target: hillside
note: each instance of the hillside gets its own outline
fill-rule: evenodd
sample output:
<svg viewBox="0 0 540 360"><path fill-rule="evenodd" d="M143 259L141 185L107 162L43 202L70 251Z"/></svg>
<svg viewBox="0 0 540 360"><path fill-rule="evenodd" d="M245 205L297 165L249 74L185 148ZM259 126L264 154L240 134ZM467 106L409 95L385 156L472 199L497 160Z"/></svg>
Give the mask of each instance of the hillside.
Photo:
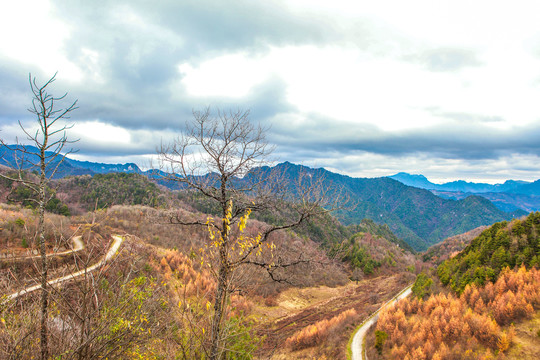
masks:
<svg viewBox="0 0 540 360"><path fill-rule="evenodd" d="M353 271L351 279L355 280L362 279L364 276L374 274L379 275L393 273L398 269L406 269L413 273L416 268L417 260L411 252L399 246L399 244L392 241L383 236L377 234L377 231L372 231L366 228L366 231L361 231L357 233L349 239L333 246L330 252L330 256L337 257L351 264Z"/></svg>
<svg viewBox="0 0 540 360"><path fill-rule="evenodd" d="M498 221L507 220L524 215L524 212L518 211L511 213L500 210L487 200L477 196L472 196L456 201L435 196L429 191L408 186L389 178L355 178L330 172L324 169L314 169L286 162L271 168L267 167L255 170L244 178L235 180L239 186L255 177L271 176L272 171L281 173L289 183L293 183L304 174L310 174L315 182L322 179L326 188L335 193L342 191L349 200L343 209L334 214L345 226L358 224L365 218L371 219L379 224L387 224L394 233L416 250L424 250L448 237L466 232L479 226L488 225ZM66 165L62 164L62 170L56 176L61 177L76 173L94 174L96 172L117 172L128 173L141 171L134 164L112 165L84 162L66 159ZM157 180L160 184L178 189L178 182L172 184ZM101 202L115 203L114 198L101 198ZM83 203L94 195L86 195L86 199L80 198ZM152 177L157 177L153 172L145 172ZM115 196L120 192L114 190Z"/></svg>
<svg viewBox="0 0 540 360"><path fill-rule="evenodd" d="M430 247L423 255L423 260L431 262L433 264L437 265L450 258L454 257L469 245L473 239L477 237L483 231L488 227L486 226L481 226L468 232L450 237L441 242Z"/></svg>
<svg viewBox="0 0 540 360"><path fill-rule="evenodd" d="M488 280L495 281L505 267L513 268L522 264L528 267L540 266L540 239L538 235L540 228L540 213L531 213L525 220L515 220L509 223L505 222L496 223L473 240L470 245L455 257L444 262L438 267L437 272L442 283L451 287L454 291L461 293L468 284L483 285Z"/></svg>
<svg viewBox="0 0 540 360"><path fill-rule="evenodd" d="M71 176L53 181L55 200L60 201L65 210L64 215L80 215L95 209L104 209L119 205L141 205L164 208L181 208L194 214L203 213L214 216L219 216L219 210L208 199L185 190L172 191L151 181L144 175L133 173L109 173L93 175ZM377 259L366 268L358 264L352 268L359 268L362 277L366 274L395 273L397 269L403 270L414 263L412 255L414 251L408 244L394 234L387 225L379 225L366 218L357 225L343 226L332 214L324 213L309 219L295 229L294 233L303 238L311 240L335 258L349 264L360 256L356 248L354 257L346 251L336 251L337 247L347 243L347 239L360 238L364 236L372 236L380 246L370 246L362 247L367 259ZM33 196L29 191L21 191L24 187L14 187L11 182L2 179L0 189L10 203L28 206L34 203L28 200ZM266 211L253 213L252 218L261 222L284 224L291 215L290 205L284 204L279 211L270 212ZM388 271L384 270L386 264L391 264L393 268ZM49 205L46 210L50 212L57 212ZM50 204L57 204L52 200ZM356 272L356 277L361 276Z"/></svg>
<svg viewBox="0 0 540 360"><path fill-rule="evenodd" d="M71 176L56 181L57 191L59 197L63 198L70 208L75 210L78 213L95 209L101 209L115 205L140 205L157 206L164 205L167 201L167 194L154 183L144 176L136 173L120 173L95 174L93 177L88 175L82 176Z"/></svg>
<svg viewBox="0 0 540 360"><path fill-rule="evenodd" d="M459 359L463 358L486 359L537 359L540 354L540 329L539 322L540 298L539 243L540 213L532 213L525 219L497 223L481 232L464 250L439 265L437 271L440 281L447 287L441 288L437 281L425 274L419 274L413 288L414 297L400 301L396 306L388 307L382 311L374 330L367 339L369 359ZM465 235L460 238L449 239L444 245L463 244L469 237Z"/></svg>
<svg viewBox="0 0 540 360"><path fill-rule="evenodd" d="M415 297L400 301L397 305L383 309L378 320L375 330L367 340L370 345L368 353L370 359L390 359L394 360L411 359L439 359L443 360L458 359L537 359L540 354L540 344L538 315L540 291L540 271L535 268L528 270L523 267L515 270L505 269L497 281L486 283L483 287L468 286L461 295L443 292L436 293L422 300Z"/></svg>
<svg viewBox="0 0 540 360"><path fill-rule="evenodd" d="M499 209L486 199L476 196L471 196L459 201L444 199L436 196L429 191L408 186L389 178L355 178L330 172L324 169L313 169L289 163L281 163L274 168L284 173L288 179L298 178L303 173L307 173L315 179L323 178L326 184L336 191L340 188L350 199L349 203L353 208L336 212L336 216L346 225L358 223L365 218L369 218L380 224L387 224L394 233L408 243L416 250L425 250L431 245L451 236L463 233L480 226L489 225L495 222L521 216L524 212L507 213Z"/></svg>
<svg viewBox="0 0 540 360"><path fill-rule="evenodd" d="M86 336L97 336L93 343L110 348L112 358L139 358L152 359L168 353L182 359L200 358L202 346L196 342L208 338L209 317L215 280L199 263L196 251L208 243L207 227L186 227L170 224L169 220L177 211L188 212L195 218L206 219L209 215L193 209L190 204L178 200L174 208L155 208L139 205L113 205L96 212L69 217L47 214L48 250L51 254L57 245L58 230L62 228L64 242L75 232L82 234L88 249L76 256L66 256L52 264L50 276L67 273L86 264L95 262L104 252L111 234L129 234L116 259L107 269L86 280L70 283L60 289L51 304L56 308L55 318L77 326L89 288L96 307L84 315L89 324L89 333L69 334L54 328L51 333L58 345L51 349L54 355L79 348L64 339L84 340ZM275 269L272 273L287 281L273 281L264 269L256 267L245 268L238 272L233 283L238 290L231 298L227 322L235 331L229 341L243 351L257 352L259 358L284 358L343 357L350 332L374 309L378 307L414 276L404 268L415 261L414 255L396 245L399 240L387 228L366 220L359 226L346 228L330 217L317 227L308 224L298 232L284 231L272 235L274 261L281 263L294 262L299 259L310 259L293 266ZM14 306L0 307L0 317L7 321L0 328L0 354L9 354L15 343L24 345L23 358L35 356L38 349L33 335L23 336L38 317L27 317L35 312L37 294L27 296ZM3 247L26 252L36 246L32 242L24 243L35 232L36 214L30 210L14 206L0 205L0 242ZM360 244L372 244L372 258L383 263L373 271L360 274L342 258L329 258L326 251L319 246L331 234L359 232L354 238ZM111 174L104 177L97 176L98 183L92 185L89 177L65 179L64 188L74 190L76 184L98 189L100 184L109 184L123 195L110 194L116 201L130 203L138 199L123 193L131 190L122 183L139 181L145 187L146 178L133 174ZM5 262L0 257L0 286L2 294L11 294L25 284L32 284L36 269L32 264ZM247 228L251 234L267 225L260 220L250 219ZM186 348L176 346L179 338L194 342ZM303 337L313 326L317 329L317 337ZM294 343L300 338L307 342L299 347ZM70 247L63 242L60 251ZM312 240L311 236L319 238L319 243ZM100 285L94 290L92 281ZM201 326L190 327L192 321ZM271 257L266 251L260 256ZM122 337L115 343L116 336Z"/></svg>

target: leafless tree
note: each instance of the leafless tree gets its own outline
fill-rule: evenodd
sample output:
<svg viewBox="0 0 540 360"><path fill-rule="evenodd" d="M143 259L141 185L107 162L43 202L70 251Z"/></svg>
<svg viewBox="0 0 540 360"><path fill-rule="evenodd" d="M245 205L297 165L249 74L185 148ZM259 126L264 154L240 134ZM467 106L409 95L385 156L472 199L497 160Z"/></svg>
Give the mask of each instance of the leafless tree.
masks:
<svg viewBox="0 0 540 360"><path fill-rule="evenodd" d="M39 241L39 248L41 259L41 305L40 318L41 324L40 333L41 355L42 360L48 359L48 330L47 326L48 306L48 265L46 253L44 218L45 207L50 199L47 193L47 186L56 173L65 156L74 151L63 148L74 141L68 140L66 132L71 126L65 125L62 120L68 119L71 112L77 109L77 100L65 107L58 106L65 98L67 94L57 97L50 94L47 88L56 80L56 73L44 85L38 85L36 78L29 75L29 83L33 95L32 105L28 110L37 118L37 130L27 128L19 121L21 129L32 147L17 143L13 147L1 140L5 152L14 153L13 161L10 165L18 170L18 177L10 177L0 174L4 178L18 182L32 190L36 196L33 200L37 203L39 222L37 234ZM39 180L34 180L24 175L24 171L37 171Z"/></svg>
<svg viewBox="0 0 540 360"><path fill-rule="evenodd" d="M74 252L66 256L69 261L57 270L57 274L69 279L49 287L49 304L54 310L49 319L49 358L70 360L109 359L127 358L130 352L145 348L151 341L153 336L158 337L167 324L168 315L162 307L165 302L163 295L165 289L158 286L152 278L141 275L140 268L154 254L141 241L130 237L124 241L122 251L105 261L106 255L105 251L110 251L110 247L106 247L108 235L104 237L99 234L105 231L93 232L93 226L85 224L81 231L86 246L80 251ZM34 335L37 331L33 318L38 311L38 303L32 300L32 292L22 293L18 299L3 303L0 298L0 359L26 359L39 357L39 343L35 347Z"/></svg>
<svg viewBox="0 0 540 360"><path fill-rule="evenodd" d="M187 123L185 132L169 145L162 145L158 151L161 173L164 180L175 182L189 191L194 191L217 204L221 218L215 222L211 219L204 220L186 216L180 211L170 218L172 224L208 227L211 240L209 246L214 252L204 254L217 283L214 299L210 339L209 358L213 360L222 359L226 350L225 341L226 335L223 322L226 317L227 297L235 290L231 280L236 270L243 266L254 265L266 269L271 277L280 280L274 271L277 267L286 267L294 265L274 259L273 263L259 256L263 247L273 249L270 236L277 231L291 228L316 215L331 210L338 198L325 189L321 178L304 174L292 179L264 166L269 164L269 157L273 149L268 143L265 137L267 129L252 124L249 119L249 111L219 111L214 115L209 107L202 111L193 111L193 121ZM240 234L251 211L269 211L283 208L292 209L288 222L278 224L268 224L255 236L251 237Z"/></svg>

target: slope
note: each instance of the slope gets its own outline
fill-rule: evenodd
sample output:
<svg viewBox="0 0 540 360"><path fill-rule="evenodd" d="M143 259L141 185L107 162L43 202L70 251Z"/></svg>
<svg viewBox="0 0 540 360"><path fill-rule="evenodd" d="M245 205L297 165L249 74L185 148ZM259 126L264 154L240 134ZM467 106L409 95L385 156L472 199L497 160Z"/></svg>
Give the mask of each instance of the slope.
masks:
<svg viewBox="0 0 540 360"><path fill-rule="evenodd" d="M350 203L355 208L338 211L335 215L346 225L359 223L363 218L369 218L378 223L386 223L396 235L402 238L416 250L425 250L430 246L448 237L462 233L483 225L489 225L495 222L521 216L524 212L512 213L507 213L497 208L489 201L481 197L473 196L457 201L437 197L429 191L408 186L389 178L355 178L330 172L324 169L314 169L286 162L278 165L273 169L284 173L287 180L297 179L304 174L308 174L314 181L323 178L326 186L336 193L340 190L350 197Z"/></svg>
<svg viewBox="0 0 540 360"><path fill-rule="evenodd" d="M471 244L455 257L444 262L438 267L437 272L442 283L449 286L457 292L462 292L468 284L483 285L488 280L495 281L502 270L506 267L514 268L523 264L529 267L540 266L540 239L538 235L540 231L540 213L531 213L525 220L515 220L510 223L506 222L496 223L473 240Z"/></svg>

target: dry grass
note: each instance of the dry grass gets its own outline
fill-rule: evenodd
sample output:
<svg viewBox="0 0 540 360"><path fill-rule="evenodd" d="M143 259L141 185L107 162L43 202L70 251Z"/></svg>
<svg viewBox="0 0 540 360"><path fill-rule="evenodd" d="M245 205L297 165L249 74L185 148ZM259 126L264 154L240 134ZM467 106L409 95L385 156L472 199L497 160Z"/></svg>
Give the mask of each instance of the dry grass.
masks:
<svg viewBox="0 0 540 360"><path fill-rule="evenodd" d="M265 342L258 355L261 359L336 359L345 358L346 345L352 332L361 321L388 299L409 280L397 275L364 280L356 284L351 282L343 286L333 288L325 287L314 287L299 289L289 289L280 294L276 299L277 306L263 306L261 301L254 307L253 316L261 319L262 323L259 327L259 333L266 336ZM322 324L350 309L354 309L357 313L329 331L311 346L300 349L296 347L284 347L285 342L290 338L317 323Z"/></svg>
<svg viewBox="0 0 540 360"><path fill-rule="evenodd" d="M515 324L516 334L514 341L514 345L511 347L506 356L507 359L526 360L535 360L540 359L540 312L539 310L532 319Z"/></svg>
<svg viewBox="0 0 540 360"><path fill-rule="evenodd" d="M14 256L29 255L37 251L37 242L36 237L38 222L37 216L34 211L13 205L0 204L0 253L7 254ZM69 240L73 233L71 225L71 218L53 214L47 213L45 220L45 235L48 251L62 251L68 249L70 245Z"/></svg>
<svg viewBox="0 0 540 360"><path fill-rule="evenodd" d="M367 280L354 284L347 281L347 274L343 266L328 259L326 255L313 241L299 237L291 231L278 233L272 240L277 246L277 252L284 261L296 260L301 256L314 260L289 269L280 274L293 284L279 284L272 281L263 269L246 267L235 279L235 285L242 290L230 297L230 316L241 315L253 320L258 335L267 337L258 355L264 359L338 358L343 357L349 336L359 322L410 280L396 276L386 276ZM204 328L208 329L208 303L212 301L215 283L212 277L200 269L199 263L191 259L191 250L199 248L207 240L208 234L205 228L175 226L168 222L171 211L140 206L115 206L107 210L70 218L51 216L51 234L58 233L60 220L63 228L73 232L73 225L82 224L81 228L99 235L94 237L96 248L105 248L107 243L106 234L127 233L135 235L139 240L128 245L124 245L120 259L128 265L131 258L137 258L137 264L132 265L133 272L155 276L171 306L168 310L168 320L181 330L175 334L175 341L183 341L186 347L198 346L197 341L206 339ZM284 347L286 339L314 324L321 336L310 346L300 350ZM32 224L33 212L19 209L6 209L6 221L13 223L19 217L24 216L25 224ZM263 224L253 219L249 231L256 231ZM206 218L205 214L193 213L190 216ZM187 329L196 335L186 339ZM13 227L13 232L22 230Z"/></svg>

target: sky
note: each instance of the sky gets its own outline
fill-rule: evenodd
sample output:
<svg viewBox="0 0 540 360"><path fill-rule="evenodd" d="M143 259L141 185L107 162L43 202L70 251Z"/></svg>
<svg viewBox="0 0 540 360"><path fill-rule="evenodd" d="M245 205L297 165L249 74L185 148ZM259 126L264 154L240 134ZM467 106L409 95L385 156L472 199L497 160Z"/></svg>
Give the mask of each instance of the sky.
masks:
<svg viewBox="0 0 540 360"><path fill-rule="evenodd" d="M402 171L426 176L435 183L459 179L496 183L508 179L535 180L540 178L540 6L537 1L348 1L336 0L244 1L194 0L146 1L141 0L87 1L16 0L0 3L0 139L25 141L18 122L31 130L37 123L27 110L31 101L28 73L43 82L58 72L51 89L54 94L68 93L65 102L77 100L79 108L71 114L68 137L81 139L73 146L79 149L76 159L112 163L134 162L145 167L161 142L171 142L193 117L192 112L210 106L213 110L249 109L251 121L269 128L266 139L275 146L273 158L359 177L388 176Z"/></svg>

